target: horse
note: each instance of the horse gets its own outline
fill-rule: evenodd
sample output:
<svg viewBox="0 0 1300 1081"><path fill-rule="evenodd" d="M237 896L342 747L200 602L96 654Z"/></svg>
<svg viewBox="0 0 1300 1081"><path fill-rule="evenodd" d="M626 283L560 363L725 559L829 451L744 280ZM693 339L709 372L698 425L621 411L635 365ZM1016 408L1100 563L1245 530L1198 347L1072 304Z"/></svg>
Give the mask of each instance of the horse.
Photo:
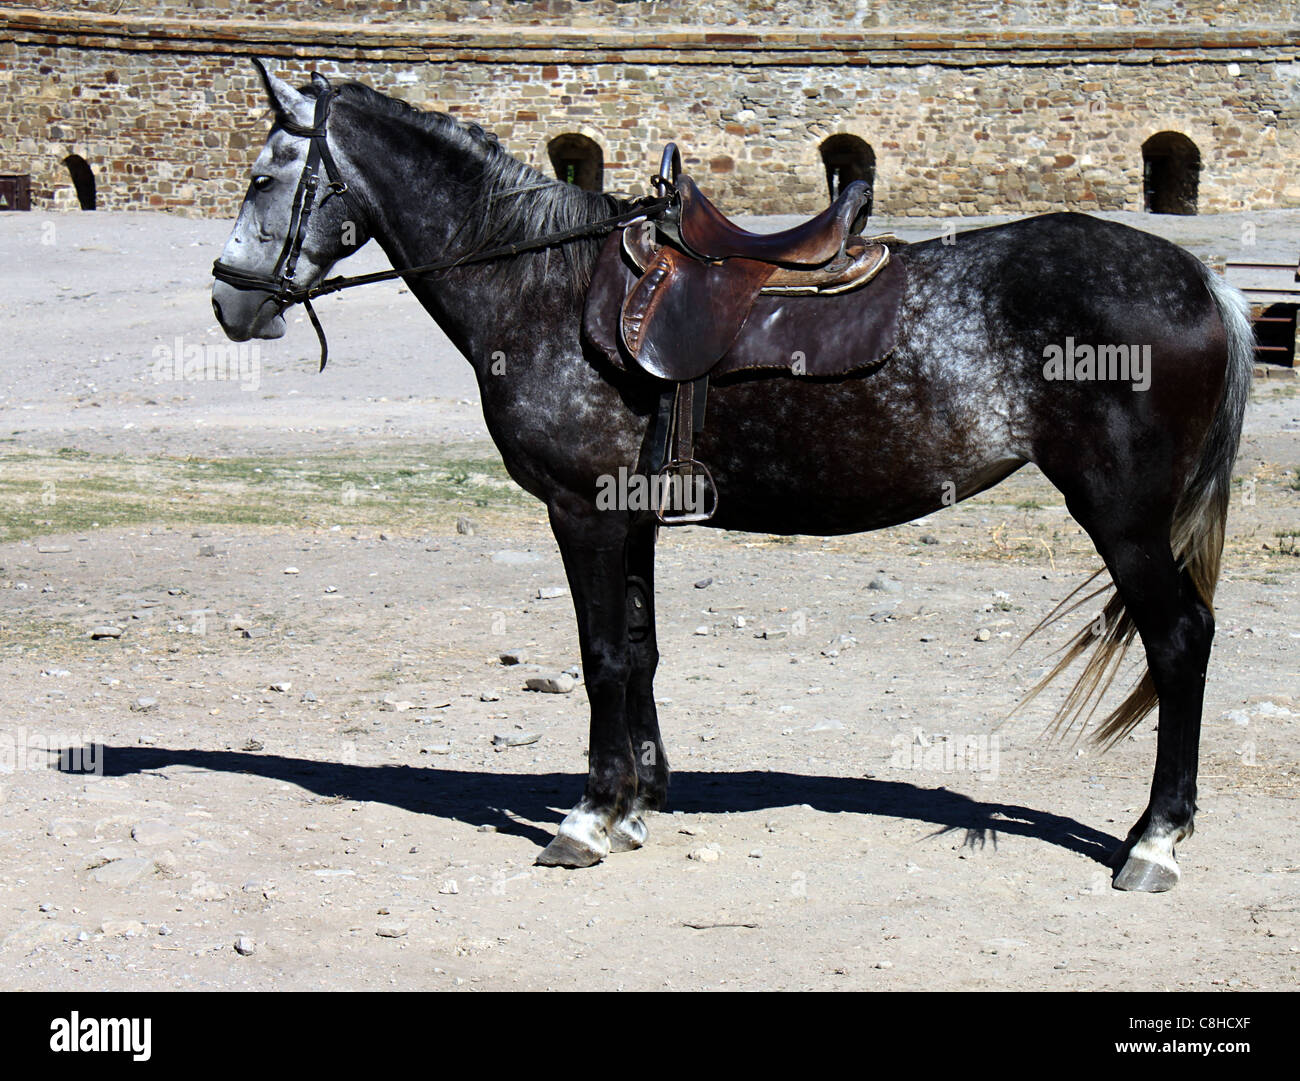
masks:
<svg viewBox="0 0 1300 1081"><path fill-rule="evenodd" d="M1089 619L1035 693L1079 659L1084 666L1057 714L1057 722L1087 724L1136 636L1146 654L1143 674L1092 734L1113 742L1158 708L1158 738L1149 803L1113 856L1113 887L1159 893L1180 880L1175 847L1193 833L1200 726L1232 472L1253 370L1253 336L1243 296L1187 251L1153 235L1085 214L1055 213L900 247L894 254L907 271L894 349L882 363L849 377L815 379L781 371L716 380L698 448L711 465L719 508L707 527L774 534L843 535L903 524L987 489L1029 462L1040 468L1094 544L1112 583L1060 602L1052 620L1109 591L1100 619ZM211 300L220 326L235 341L281 337L286 307L310 297L337 261L372 240L475 371L488 430L512 479L545 505L574 601L590 720L587 775L581 797L536 859L542 865L582 868L646 843L648 815L666 805L670 774L655 707L654 554L659 523L647 509L597 506L602 478L645 471L664 384L641 370L617 370L582 337L584 296L610 221L629 219L636 203L551 179L508 154L491 133L443 113L421 110L357 82L292 87L256 63L274 120L215 274ZM1094 365L1062 365L1061 353L1125 343L1146 360L1140 378L1095 378ZM816 324L830 337L871 294L789 299L788 304L818 304Z"/></svg>

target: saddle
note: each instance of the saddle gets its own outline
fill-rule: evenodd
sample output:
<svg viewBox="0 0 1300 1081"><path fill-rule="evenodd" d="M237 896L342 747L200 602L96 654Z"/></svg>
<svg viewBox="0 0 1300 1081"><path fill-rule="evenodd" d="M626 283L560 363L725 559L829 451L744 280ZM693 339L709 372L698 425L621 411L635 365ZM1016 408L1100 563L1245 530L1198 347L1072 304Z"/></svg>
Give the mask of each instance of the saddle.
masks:
<svg viewBox="0 0 1300 1081"><path fill-rule="evenodd" d="M850 183L828 209L793 229L767 234L748 232L727 219L681 170L678 149L670 142L652 184L669 203L657 216L636 220L613 232L604 245L586 298L583 326L587 339L621 370L635 366L669 384L662 398L650 462L658 483L653 485L655 516L667 525L706 521L717 511L717 492L707 467L693 457L695 434L703 427L709 379L737 372L763 369L808 377L839 377L876 364L891 352L905 277L903 265L889 256L892 237L863 238L854 231L871 198L863 182ZM702 480L706 497L685 510L670 505L683 489L699 488ZM823 328L831 302L852 307L835 311L841 333L826 335Z"/></svg>

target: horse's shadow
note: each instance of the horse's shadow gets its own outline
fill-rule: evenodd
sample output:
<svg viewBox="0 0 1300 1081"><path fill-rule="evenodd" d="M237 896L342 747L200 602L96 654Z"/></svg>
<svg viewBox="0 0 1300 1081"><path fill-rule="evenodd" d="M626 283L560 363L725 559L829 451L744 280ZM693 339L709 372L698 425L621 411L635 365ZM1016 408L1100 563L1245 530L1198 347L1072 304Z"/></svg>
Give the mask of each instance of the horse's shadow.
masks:
<svg viewBox="0 0 1300 1081"><path fill-rule="evenodd" d="M581 791L582 777L565 773L515 774L401 765L356 765L251 752L110 746L64 750L57 768L66 773L88 772L81 764L95 762L105 776L116 777L175 767L248 774L297 785L325 797L386 804L415 813L432 814L525 837L545 846L552 834L533 823L561 820L564 803ZM825 813L857 813L907 819L936 826L931 837L963 830L967 847L980 847L1004 834L1039 839L1109 866L1120 840L1070 818L1023 806L981 801L945 788L926 788L900 781L752 771L735 772L682 771L673 773L669 809L691 813L736 813L805 804Z"/></svg>

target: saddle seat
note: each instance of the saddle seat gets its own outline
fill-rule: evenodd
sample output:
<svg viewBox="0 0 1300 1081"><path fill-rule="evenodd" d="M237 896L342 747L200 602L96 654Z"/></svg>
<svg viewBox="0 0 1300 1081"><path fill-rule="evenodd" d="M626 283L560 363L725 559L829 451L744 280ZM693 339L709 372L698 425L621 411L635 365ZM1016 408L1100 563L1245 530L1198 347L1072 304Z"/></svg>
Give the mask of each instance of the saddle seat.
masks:
<svg viewBox="0 0 1300 1081"><path fill-rule="evenodd" d="M790 376L835 379L879 365L892 351L907 272L903 261L889 257L894 237L865 238L853 232L871 199L865 183L851 183L829 208L795 228L771 234L750 233L728 220L680 169L680 155L671 143L652 182L662 195L656 215L631 221L610 235L597 261L584 305L583 337L618 369L638 368L664 382L659 412L648 436L642 468L662 479L691 484L700 479L713 500L684 510L661 491L653 511L664 525L707 521L716 510L718 494L706 465L693 457L694 436L703 428L709 380L739 372L783 372Z"/></svg>
<svg viewBox="0 0 1300 1081"><path fill-rule="evenodd" d="M822 265L842 255L856 220L871 200L870 190L862 180L851 183L828 208L806 222L787 230L771 233L755 233L742 229L727 218L699 189L690 176L683 174L677 178L676 187L680 205L677 224L682 245L692 254L707 260L741 258L779 265L801 267Z"/></svg>

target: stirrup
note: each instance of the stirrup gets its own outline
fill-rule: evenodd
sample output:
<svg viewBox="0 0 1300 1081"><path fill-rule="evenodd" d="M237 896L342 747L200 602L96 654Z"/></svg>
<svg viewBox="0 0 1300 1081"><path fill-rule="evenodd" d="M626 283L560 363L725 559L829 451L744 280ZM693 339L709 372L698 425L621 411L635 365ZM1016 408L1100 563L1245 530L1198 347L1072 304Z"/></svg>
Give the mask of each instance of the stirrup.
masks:
<svg viewBox="0 0 1300 1081"><path fill-rule="evenodd" d="M718 494L711 472L703 462L693 458L667 462L655 475L654 512L657 519L662 525L675 526L707 522L715 515L718 505ZM692 477L702 478L708 494L705 509L675 511L671 505L671 497L675 490L685 493ZM674 478L680 478L681 484L673 484Z"/></svg>

